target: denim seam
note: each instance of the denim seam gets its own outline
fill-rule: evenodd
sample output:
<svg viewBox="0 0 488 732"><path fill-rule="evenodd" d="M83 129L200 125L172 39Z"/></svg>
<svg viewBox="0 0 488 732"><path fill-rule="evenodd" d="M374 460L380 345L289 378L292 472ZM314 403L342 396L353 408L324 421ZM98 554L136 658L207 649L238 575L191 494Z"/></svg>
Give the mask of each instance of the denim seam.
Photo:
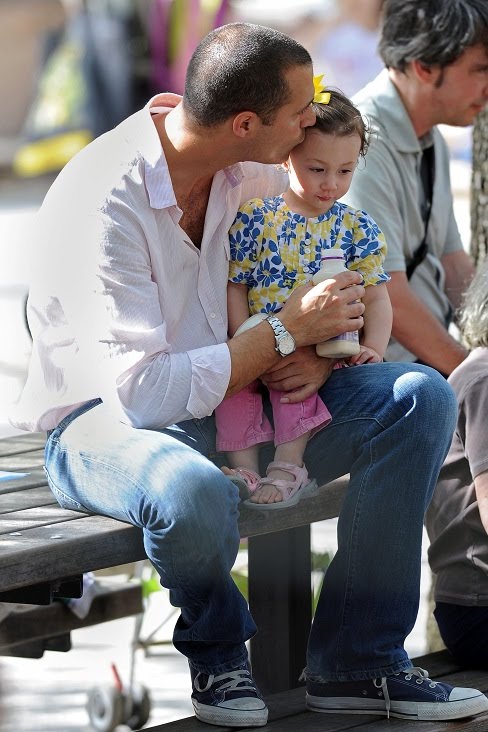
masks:
<svg viewBox="0 0 488 732"><path fill-rule="evenodd" d="M49 486L51 490L63 497L65 501L73 506L78 510L91 514L93 513L82 504L72 498L63 491L58 485L57 481L54 480L46 466L43 466L43 469L48 481ZM66 506L64 508L69 511Z"/></svg>
<svg viewBox="0 0 488 732"><path fill-rule="evenodd" d="M385 667L385 666L374 669L364 671L350 670L346 670L340 673L330 674L326 677L317 675L308 675L305 669L306 680L315 683L331 683L369 680L382 677L387 677L406 670L413 667L412 661L408 658Z"/></svg>

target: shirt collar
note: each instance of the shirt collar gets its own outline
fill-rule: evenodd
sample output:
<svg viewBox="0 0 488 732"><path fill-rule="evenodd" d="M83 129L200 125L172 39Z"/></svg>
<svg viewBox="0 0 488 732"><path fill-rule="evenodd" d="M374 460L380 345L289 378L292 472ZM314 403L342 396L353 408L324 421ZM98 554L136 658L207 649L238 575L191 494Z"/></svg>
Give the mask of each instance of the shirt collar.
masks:
<svg viewBox="0 0 488 732"><path fill-rule="evenodd" d="M388 137L397 150L404 153L420 152L422 148L432 143L433 138L430 132L419 142L412 123L398 91L389 76L386 68L369 84L364 88L364 95L370 99L365 99L364 112L373 116L375 121ZM354 101L361 103L362 92L355 96Z"/></svg>
<svg viewBox="0 0 488 732"><path fill-rule="evenodd" d="M181 96L171 93L165 93L153 96L141 111L137 113L139 132L139 150L144 160L145 172L145 181L151 207L156 209L169 207L177 204L167 163L157 130L151 115L151 109L156 107L160 110L169 110L175 107L181 100ZM240 162L221 170L215 175L223 175L226 181L231 188L238 186L244 177L244 169Z"/></svg>

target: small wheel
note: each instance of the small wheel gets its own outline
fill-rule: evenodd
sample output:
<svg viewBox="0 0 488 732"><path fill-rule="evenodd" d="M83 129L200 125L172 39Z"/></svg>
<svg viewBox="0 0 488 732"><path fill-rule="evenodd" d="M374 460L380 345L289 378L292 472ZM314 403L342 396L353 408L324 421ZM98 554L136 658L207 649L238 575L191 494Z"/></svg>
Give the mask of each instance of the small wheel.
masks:
<svg viewBox="0 0 488 732"><path fill-rule="evenodd" d="M124 713L124 696L116 687L106 686L101 687L95 687L89 691L86 707L92 727L99 732L112 732L123 721Z"/></svg>
<svg viewBox="0 0 488 732"><path fill-rule="evenodd" d="M124 722L131 730L138 730L145 725L149 718L150 714L151 704L149 692L147 688L141 685L137 685L132 687L126 698L126 710Z"/></svg>

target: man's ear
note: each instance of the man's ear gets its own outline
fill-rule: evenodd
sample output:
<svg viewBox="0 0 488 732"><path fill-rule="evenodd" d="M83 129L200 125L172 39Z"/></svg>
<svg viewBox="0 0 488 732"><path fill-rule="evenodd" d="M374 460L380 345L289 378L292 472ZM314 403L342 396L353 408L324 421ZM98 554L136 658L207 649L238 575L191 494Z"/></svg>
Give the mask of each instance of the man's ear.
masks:
<svg viewBox="0 0 488 732"><path fill-rule="evenodd" d="M429 84L436 84L440 73L442 73L440 67L437 65L428 65L424 63L419 60L413 60L411 63L412 70L417 78L424 83Z"/></svg>
<svg viewBox="0 0 488 732"><path fill-rule="evenodd" d="M259 118L256 113L249 111L244 111L235 116L232 124L232 128L235 135L243 138L254 132L259 123Z"/></svg>

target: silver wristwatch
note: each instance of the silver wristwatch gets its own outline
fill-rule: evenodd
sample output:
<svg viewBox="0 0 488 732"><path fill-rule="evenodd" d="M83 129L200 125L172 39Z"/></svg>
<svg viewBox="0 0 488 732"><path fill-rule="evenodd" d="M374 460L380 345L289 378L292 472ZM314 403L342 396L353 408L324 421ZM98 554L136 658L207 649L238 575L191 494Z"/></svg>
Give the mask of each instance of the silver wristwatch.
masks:
<svg viewBox="0 0 488 732"><path fill-rule="evenodd" d="M276 344L275 349L282 357L292 354L296 349L296 344L294 338L286 329L280 320L274 316L270 316L266 319L274 330Z"/></svg>

